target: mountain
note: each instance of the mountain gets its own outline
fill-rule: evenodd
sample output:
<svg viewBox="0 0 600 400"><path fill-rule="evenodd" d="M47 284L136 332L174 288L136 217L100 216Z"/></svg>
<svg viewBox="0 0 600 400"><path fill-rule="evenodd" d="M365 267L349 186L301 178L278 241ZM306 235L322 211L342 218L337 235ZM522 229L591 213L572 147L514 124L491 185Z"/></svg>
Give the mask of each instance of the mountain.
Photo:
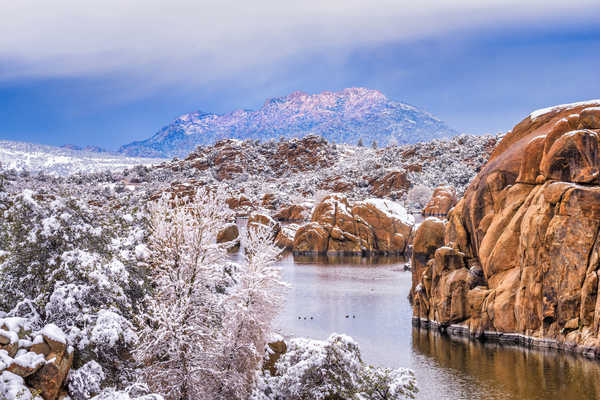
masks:
<svg viewBox="0 0 600 400"><path fill-rule="evenodd" d="M22 142L0 140L0 170L10 170L36 172L42 172L47 175L66 176L78 172L99 172L107 170L115 171L139 165L151 165L160 163L165 160L153 158L139 158L127 157L123 155L105 152L99 152L92 150L76 150L65 147L58 147Z"/></svg>
<svg viewBox="0 0 600 400"><path fill-rule="evenodd" d="M373 140L383 145L395 140L398 144L409 144L456 135L456 132L434 116L413 106L390 100L379 91L362 88L349 88L336 92L326 92L312 95L298 91L287 96L268 99L258 111L239 110L222 115L200 111L183 115L170 124L164 127L149 139L128 144L121 147L118 152L131 156L160 157L185 156L198 145L208 145L225 138L269 140L284 137L301 137L311 134L316 134L336 143L345 143L356 144L362 137L363 143L370 144Z"/></svg>

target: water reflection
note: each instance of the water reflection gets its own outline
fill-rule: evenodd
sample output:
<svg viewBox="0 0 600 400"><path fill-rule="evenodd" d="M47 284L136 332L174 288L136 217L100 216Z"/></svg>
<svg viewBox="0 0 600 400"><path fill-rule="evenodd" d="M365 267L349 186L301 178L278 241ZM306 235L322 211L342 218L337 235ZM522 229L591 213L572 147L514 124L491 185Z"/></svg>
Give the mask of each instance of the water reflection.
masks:
<svg viewBox="0 0 600 400"><path fill-rule="evenodd" d="M548 351L503 345L496 343L483 343L460 338L454 338L413 327L412 336L412 346L415 353L434 361L431 365L435 368L449 370L472 378L472 384L481 387L486 387L488 392L485 397L489 399L522 399L526 400L559 399L597 399L600 392L600 363L578 356Z"/></svg>
<svg viewBox="0 0 600 400"><path fill-rule="evenodd" d="M372 265L406 264L409 260L403 255L372 255L368 256L354 255L321 254L320 254L318 255L293 255L293 260L295 264L300 265L305 264L328 265L345 265L349 266Z"/></svg>
<svg viewBox="0 0 600 400"><path fill-rule="evenodd" d="M292 284L284 311L278 318L276 325L282 334L294 336L304 336L323 339L333 332L347 333L356 339L360 345L365 360L370 363L392 367L406 366L415 370L420 389L417 399L490 399L494 400L591 399L600 398L600 363L583 358L558 353L524 349L505 345L483 343L451 338L433 332L412 327L410 306L407 299L411 283L411 273L404 271L405 258L399 257L316 256L312 257L287 255L280 262L284 279Z"/></svg>

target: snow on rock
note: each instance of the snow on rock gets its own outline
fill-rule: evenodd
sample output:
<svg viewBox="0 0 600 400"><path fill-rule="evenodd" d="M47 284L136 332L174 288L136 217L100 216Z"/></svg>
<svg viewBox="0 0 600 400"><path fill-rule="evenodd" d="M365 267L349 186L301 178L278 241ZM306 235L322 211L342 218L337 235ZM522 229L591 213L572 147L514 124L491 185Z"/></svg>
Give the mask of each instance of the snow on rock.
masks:
<svg viewBox="0 0 600 400"><path fill-rule="evenodd" d="M62 330L57 326L52 323L45 326L40 332L43 337L59 343L66 344L67 340L66 336Z"/></svg>
<svg viewBox="0 0 600 400"><path fill-rule="evenodd" d="M298 228L295 234L293 244L293 252L300 254L328 253L333 254L401 254L405 252L415 219L399 204L388 200L378 199L370 199L365 201L351 202L343 195L336 194L324 198L315 208L310 222Z"/></svg>
<svg viewBox="0 0 600 400"><path fill-rule="evenodd" d="M365 203L371 204L379 210L386 214L388 217L396 219L407 225L412 225L415 223L415 219L413 215L409 214L407 210L401 205L399 203L388 200L375 198L365 200Z"/></svg>
<svg viewBox="0 0 600 400"><path fill-rule="evenodd" d="M558 105L550 107L539 109L532 112L529 116L530 120L535 120L540 117L547 114L559 112L566 109L580 106L593 105L600 105L600 99L595 99L597 100L593 100L571 103Z"/></svg>

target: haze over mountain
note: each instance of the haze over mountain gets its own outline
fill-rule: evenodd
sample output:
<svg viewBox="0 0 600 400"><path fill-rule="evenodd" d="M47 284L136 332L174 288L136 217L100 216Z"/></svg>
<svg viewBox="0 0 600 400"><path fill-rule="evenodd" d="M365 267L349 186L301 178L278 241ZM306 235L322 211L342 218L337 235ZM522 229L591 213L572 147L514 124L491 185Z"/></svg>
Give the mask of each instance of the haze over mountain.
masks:
<svg viewBox="0 0 600 400"><path fill-rule="evenodd" d="M287 96L268 99L258 111L238 110L225 114L218 114L199 111L182 115L172 123L164 127L149 139L128 144L121 147L118 152L131 156L160 157L185 156L198 145L206 145L225 138L269 140L284 137L301 137L311 134L316 134L336 143L346 143L355 144L362 138L364 144L369 144L373 141L383 145L387 144L392 140L400 144L414 143L452 136L457 133L442 121L430 114L413 106L389 99L379 91L362 88L349 88L336 92L327 91L313 95L298 91L292 93Z"/></svg>

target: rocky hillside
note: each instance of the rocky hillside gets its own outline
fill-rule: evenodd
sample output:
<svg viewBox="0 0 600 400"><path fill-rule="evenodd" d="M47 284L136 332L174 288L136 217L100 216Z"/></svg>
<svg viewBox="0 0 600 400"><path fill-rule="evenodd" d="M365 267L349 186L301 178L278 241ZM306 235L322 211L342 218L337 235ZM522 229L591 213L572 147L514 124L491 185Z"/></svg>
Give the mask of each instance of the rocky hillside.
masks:
<svg viewBox="0 0 600 400"><path fill-rule="evenodd" d="M479 337L493 337L525 344L579 351L594 357L600 356L600 307L598 295L598 271L600 267L600 243L597 238L600 227L600 100L560 106L534 112L519 124L499 143L487 163L469 186L463 198L448 216L448 222L432 218L425 221L416 233L413 258L413 304L416 321Z"/></svg>
<svg viewBox="0 0 600 400"><path fill-rule="evenodd" d="M390 141L401 144L414 143L453 136L457 133L441 121L430 114L409 105L391 100L378 91L361 88L350 88L337 92L326 92L312 95L297 91L287 96L268 99L258 111L238 110L222 115L200 111L183 115L148 139L122 146L119 151L126 155L140 157L184 157L198 145L211 145L222 139L249 139L266 141L270 139L301 137L311 134L319 135L331 142L357 144L360 138L366 145L374 141L387 146Z"/></svg>
<svg viewBox="0 0 600 400"><path fill-rule="evenodd" d="M224 140L215 145L199 147L183 160L175 160L163 163L149 170L142 176L138 175L139 169L131 171L126 178L138 182L170 182L170 191L184 194L199 186L213 186L223 183L238 197L232 202L232 207L244 210L263 207L275 210L283 206L298 205L308 202L313 205L329 193L342 193L350 200L363 200L374 197L391 199L399 201L413 212L420 211L430 198L432 189L440 185L451 185L460 196L468 184L487 160L496 143L496 138L489 136L467 136L463 135L447 140L437 140L413 145L395 146L380 149L334 144L315 136L278 142L259 143L254 141Z"/></svg>

